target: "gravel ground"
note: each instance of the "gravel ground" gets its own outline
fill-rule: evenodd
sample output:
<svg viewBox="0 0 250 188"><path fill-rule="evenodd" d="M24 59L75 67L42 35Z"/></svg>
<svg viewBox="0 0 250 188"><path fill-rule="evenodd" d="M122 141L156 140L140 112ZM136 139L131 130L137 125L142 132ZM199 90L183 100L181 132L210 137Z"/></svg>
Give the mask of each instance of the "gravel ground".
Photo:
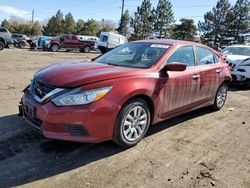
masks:
<svg viewBox="0 0 250 188"><path fill-rule="evenodd" d="M227 101L222 111L215 112L207 108L201 109L163 122L151 127L146 137L135 147L125 150L117 146L110 141L98 144L84 144L58 141L46 139L38 133L33 130L21 119L17 115L17 106L22 94L22 90L29 82L35 72L46 65L67 60L82 60L90 59L98 55L97 53L60 52L56 53L48 52L30 51L26 49L4 49L0 54L0 107L0 187L20 186L27 187L140 187L241 187L250 187L250 88L239 87L230 89Z"/></svg>

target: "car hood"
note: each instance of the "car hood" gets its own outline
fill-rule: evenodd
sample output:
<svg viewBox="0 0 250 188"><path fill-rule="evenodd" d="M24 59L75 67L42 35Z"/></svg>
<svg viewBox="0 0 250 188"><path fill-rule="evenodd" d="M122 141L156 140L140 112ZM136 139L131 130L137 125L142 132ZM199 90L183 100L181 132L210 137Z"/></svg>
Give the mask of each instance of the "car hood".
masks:
<svg viewBox="0 0 250 188"><path fill-rule="evenodd" d="M35 76L35 79L40 82L47 85L57 87L75 87L95 82L107 80L117 78L125 77L135 75L144 69L139 69L124 67L109 65L101 63L85 61L85 62L79 61L77 62L65 62L51 65L37 72Z"/></svg>

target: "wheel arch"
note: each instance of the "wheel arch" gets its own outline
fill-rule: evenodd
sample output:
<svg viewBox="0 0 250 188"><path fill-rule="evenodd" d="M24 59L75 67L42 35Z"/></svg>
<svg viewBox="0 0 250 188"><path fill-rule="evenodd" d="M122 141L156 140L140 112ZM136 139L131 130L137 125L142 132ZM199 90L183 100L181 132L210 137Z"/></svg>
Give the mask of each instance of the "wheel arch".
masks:
<svg viewBox="0 0 250 188"><path fill-rule="evenodd" d="M4 43L5 46L5 40L1 37L0 36L0 41Z"/></svg>
<svg viewBox="0 0 250 188"><path fill-rule="evenodd" d="M154 117L155 111L155 107L154 103L150 97L146 94L137 94L135 95L134 95L130 97L126 100L125 99L125 103L124 101L122 105L121 104L120 112L122 108L127 104L133 100L138 99L140 99L144 100L147 104L149 108L150 112L150 125L152 122Z"/></svg>

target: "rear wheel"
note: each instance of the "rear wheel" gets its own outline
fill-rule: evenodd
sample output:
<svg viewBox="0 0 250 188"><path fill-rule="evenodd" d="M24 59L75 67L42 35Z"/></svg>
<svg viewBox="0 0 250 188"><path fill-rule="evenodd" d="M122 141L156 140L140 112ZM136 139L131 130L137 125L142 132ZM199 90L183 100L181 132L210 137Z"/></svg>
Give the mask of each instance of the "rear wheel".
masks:
<svg viewBox="0 0 250 188"><path fill-rule="evenodd" d="M20 49L21 48L25 48L26 44L24 41L21 41L19 44Z"/></svg>
<svg viewBox="0 0 250 188"><path fill-rule="evenodd" d="M84 54L85 53L89 53L90 51L90 47L89 46L85 46L83 49Z"/></svg>
<svg viewBox="0 0 250 188"><path fill-rule="evenodd" d="M215 110L219 110L224 106L227 96L228 87L226 83L222 83L224 84L221 84L217 91L214 101L213 107Z"/></svg>
<svg viewBox="0 0 250 188"><path fill-rule="evenodd" d="M145 135L148 129L150 122L150 113L149 108L147 104L144 100L140 99L134 99L125 105L122 109L118 116L116 124L115 131L113 139L117 144L123 147L131 147L137 144Z"/></svg>
<svg viewBox="0 0 250 188"><path fill-rule="evenodd" d="M0 42L0 51L4 49L5 46L3 42L1 40Z"/></svg>
<svg viewBox="0 0 250 188"><path fill-rule="evenodd" d="M60 51L59 50L59 46L57 44L53 44L51 47L51 51L56 52Z"/></svg>

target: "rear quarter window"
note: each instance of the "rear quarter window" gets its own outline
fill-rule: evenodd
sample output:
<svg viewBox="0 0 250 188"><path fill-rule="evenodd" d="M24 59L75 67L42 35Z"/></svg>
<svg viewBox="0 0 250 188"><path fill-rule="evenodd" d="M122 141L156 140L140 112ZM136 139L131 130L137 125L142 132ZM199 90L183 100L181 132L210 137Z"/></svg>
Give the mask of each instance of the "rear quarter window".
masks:
<svg viewBox="0 0 250 188"><path fill-rule="evenodd" d="M196 48L197 62L198 65L203 65L214 64L214 54L209 50L205 48L199 47L194 47Z"/></svg>

